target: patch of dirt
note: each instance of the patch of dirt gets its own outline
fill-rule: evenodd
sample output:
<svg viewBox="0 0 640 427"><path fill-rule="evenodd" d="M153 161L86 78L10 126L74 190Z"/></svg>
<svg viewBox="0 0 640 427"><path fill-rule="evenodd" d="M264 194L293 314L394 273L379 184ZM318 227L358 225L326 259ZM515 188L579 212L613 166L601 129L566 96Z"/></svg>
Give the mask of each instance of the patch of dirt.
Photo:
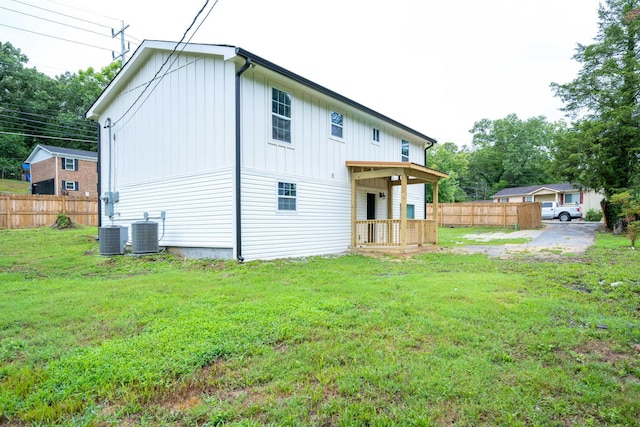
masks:
<svg viewBox="0 0 640 427"><path fill-rule="evenodd" d="M533 230L521 230L508 233L500 232L491 233L473 234L467 234L462 237L469 240L474 240L482 242L487 242L492 240L509 239L529 238L532 239L539 236L545 230L541 229L537 229Z"/></svg>
<svg viewBox="0 0 640 427"><path fill-rule="evenodd" d="M610 363L624 362L632 359L634 357L625 353L619 353L615 352L605 343L601 341L591 341L580 346L575 349L576 354L577 353L595 357L600 361Z"/></svg>

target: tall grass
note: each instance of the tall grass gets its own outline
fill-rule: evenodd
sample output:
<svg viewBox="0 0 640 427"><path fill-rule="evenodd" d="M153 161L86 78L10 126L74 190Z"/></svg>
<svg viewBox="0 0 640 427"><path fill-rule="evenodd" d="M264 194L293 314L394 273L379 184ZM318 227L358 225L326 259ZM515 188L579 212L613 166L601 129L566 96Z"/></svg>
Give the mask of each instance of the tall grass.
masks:
<svg viewBox="0 0 640 427"><path fill-rule="evenodd" d="M586 255L553 261L522 257L512 261L440 252L406 258L353 256L321 257L240 264L213 260L184 260L163 254L140 257L103 257L98 254L95 228L68 230L0 230L0 423L81 425L364 425L640 425L640 364L635 346L640 343L640 258L625 239L603 233Z"/></svg>

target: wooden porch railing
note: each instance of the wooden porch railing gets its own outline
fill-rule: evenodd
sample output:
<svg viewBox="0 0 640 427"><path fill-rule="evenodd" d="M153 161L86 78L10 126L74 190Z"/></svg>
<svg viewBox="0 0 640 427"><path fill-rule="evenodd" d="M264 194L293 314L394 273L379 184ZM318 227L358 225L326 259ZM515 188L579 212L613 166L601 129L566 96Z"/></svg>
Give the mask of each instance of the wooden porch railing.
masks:
<svg viewBox="0 0 640 427"><path fill-rule="evenodd" d="M400 219L390 219L388 220L359 220L355 222L356 236L356 245L360 247L381 247L398 248L401 246L400 237ZM433 244L437 243L437 225L435 220L425 220L407 219L407 245L416 245L421 246L425 244Z"/></svg>

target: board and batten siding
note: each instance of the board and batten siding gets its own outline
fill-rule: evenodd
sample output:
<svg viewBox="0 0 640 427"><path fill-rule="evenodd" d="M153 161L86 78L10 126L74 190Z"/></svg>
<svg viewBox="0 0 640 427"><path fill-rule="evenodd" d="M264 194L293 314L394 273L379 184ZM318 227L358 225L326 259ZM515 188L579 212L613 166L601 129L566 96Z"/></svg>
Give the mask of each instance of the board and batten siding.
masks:
<svg viewBox="0 0 640 427"><path fill-rule="evenodd" d="M339 102L299 84L257 67L246 71L242 78L242 167L250 169L320 179L327 179L350 183L349 171L344 163L348 160L383 161L401 161L401 144L402 138L410 142L409 160L418 164L424 164L424 142L352 107ZM273 87L288 92L292 97L292 140L290 144L271 140L271 91ZM330 133L330 112L336 110L344 115L344 138L340 140L332 137ZM380 131L380 142L373 142L373 127Z"/></svg>
<svg viewBox="0 0 640 427"><path fill-rule="evenodd" d="M235 120L233 87L235 76L235 66L216 56L181 55L173 67L157 84L153 83L138 102L130 111L126 112L139 96L165 60L169 52L155 52L133 77L101 116L103 127L108 116L112 119L112 168L118 172L114 176L115 191L122 186L180 177L232 167L235 160L235 152L232 142L235 137ZM108 129L102 129L102 181L104 190L108 173ZM121 200L128 195L121 193Z"/></svg>
<svg viewBox="0 0 640 427"><path fill-rule="evenodd" d="M159 225L160 246L208 248L225 248L232 249L234 244L233 211L233 172L231 168L203 174L167 178L153 182L124 185L118 189L120 193L120 202L116 204L116 210L122 214L115 217L114 225L131 226L132 223L143 219L144 211ZM164 237L162 220L158 218L161 211L165 211ZM103 225L111 225L108 217L103 217Z"/></svg>
<svg viewBox="0 0 640 427"><path fill-rule="evenodd" d="M350 207L350 187L334 180L315 180L304 177L285 176L277 174L267 174L260 170L250 170L244 169L242 179L242 205L243 255L246 260L261 259L271 259L341 253L348 251L351 242ZM296 212L278 211L278 197L277 188L278 182L289 182L297 184Z"/></svg>

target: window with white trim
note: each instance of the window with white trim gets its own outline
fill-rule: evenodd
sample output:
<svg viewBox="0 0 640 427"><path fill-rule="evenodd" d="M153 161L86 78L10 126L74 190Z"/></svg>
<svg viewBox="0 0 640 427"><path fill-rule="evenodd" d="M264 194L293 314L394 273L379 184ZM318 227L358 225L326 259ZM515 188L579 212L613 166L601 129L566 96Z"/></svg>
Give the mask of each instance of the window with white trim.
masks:
<svg viewBox="0 0 640 427"><path fill-rule="evenodd" d="M374 143L379 143L380 141L380 130L376 128L372 128L372 139Z"/></svg>
<svg viewBox="0 0 640 427"><path fill-rule="evenodd" d="M564 196L564 204L580 203L579 202L580 200L579 193L566 193Z"/></svg>
<svg viewBox="0 0 640 427"><path fill-rule="evenodd" d="M409 142L405 140L402 140L402 149L401 147L402 162L408 162L409 160Z"/></svg>
<svg viewBox="0 0 640 427"><path fill-rule="evenodd" d="M296 211L297 187L295 183L278 182L278 211Z"/></svg>
<svg viewBox="0 0 640 427"><path fill-rule="evenodd" d="M62 181L62 186L63 190L70 191L78 191L78 182L76 181Z"/></svg>
<svg viewBox="0 0 640 427"><path fill-rule="evenodd" d="M415 219L415 205L413 204L407 204L406 207L406 218L409 219ZM399 203L399 207L400 211L402 209L402 205L400 204Z"/></svg>
<svg viewBox="0 0 640 427"><path fill-rule="evenodd" d="M407 208L406 215L407 219L415 219L415 205L411 204L407 204Z"/></svg>
<svg viewBox="0 0 640 427"><path fill-rule="evenodd" d="M69 170L74 171L78 170L78 161L77 159L69 158L61 158L62 165L62 169L65 170Z"/></svg>
<svg viewBox="0 0 640 427"><path fill-rule="evenodd" d="M292 98L290 94L284 91L272 87L272 139L288 143L291 143L291 114Z"/></svg>
<svg viewBox="0 0 640 427"><path fill-rule="evenodd" d="M525 196L525 202L533 202L533 196Z"/></svg>
<svg viewBox="0 0 640 427"><path fill-rule="evenodd" d="M331 136L335 138L342 139L344 138L344 115L336 111L331 111L330 117L331 119Z"/></svg>

